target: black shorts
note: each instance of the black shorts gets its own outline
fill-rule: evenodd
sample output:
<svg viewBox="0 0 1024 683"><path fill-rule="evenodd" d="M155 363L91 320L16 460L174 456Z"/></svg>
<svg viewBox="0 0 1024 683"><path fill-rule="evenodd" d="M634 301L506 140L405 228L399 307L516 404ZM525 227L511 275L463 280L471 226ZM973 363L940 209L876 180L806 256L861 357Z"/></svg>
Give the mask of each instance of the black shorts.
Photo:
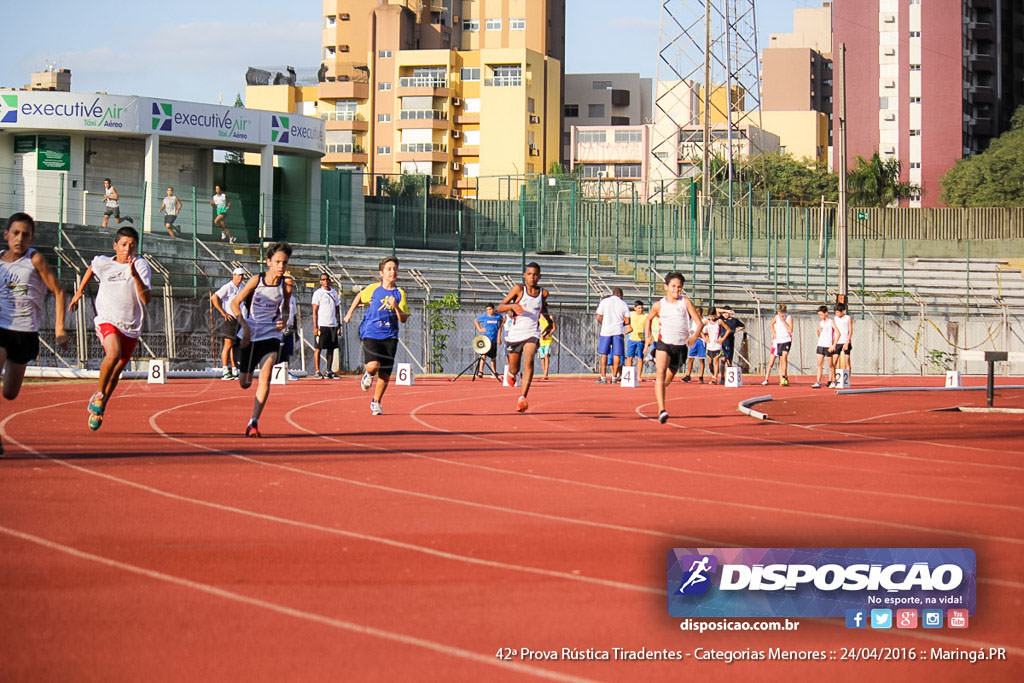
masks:
<svg viewBox="0 0 1024 683"><path fill-rule="evenodd" d="M235 318L227 319L217 313L220 319L216 324L214 332L216 338L230 339L237 343L238 339L238 333L241 327Z"/></svg>
<svg viewBox="0 0 1024 683"><path fill-rule="evenodd" d="M393 369L398 346L398 338L383 339L361 338L364 364L375 361L379 363L377 374L383 379L389 378Z"/></svg>
<svg viewBox="0 0 1024 683"><path fill-rule="evenodd" d="M816 349L816 354L825 357L829 357L835 353L829 350L829 347L819 346Z"/></svg>
<svg viewBox="0 0 1024 683"><path fill-rule="evenodd" d="M120 217L119 205L114 207L106 207L104 213L105 216L112 216L116 219Z"/></svg>
<svg viewBox="0 0 1024 683"><path fill-rule="evenodd" d="M0 346L6 350L8 360L14 363L25 365L38 357L39 349L39 338L37 332L14 331L0 328Z"/></svg>
<svg viewBox="0 0 1024 683"><path fill-rule="evenodd" d="M315 348L323 350L333 350L338 348L338 327L332 327L320 326L319 333L316 337L316 341Z"/></svg>
<svg viewBox="0 0 1024 683"><path fill-rule="evenodd" d="M177 217L177 214L165 214L164 219L165 225L173 225Z"/></svg>
<svg viewBox="0 0 1024 683"><path fill-rule="evenodd" d="M487 352L483 355L488 358L493 359L497 359L497 352L498 344L496 340L490 340L491 344Z"/></svg>
<svg viewBox="0 0 1024 683"><path fill-rule="evenodd" d="M239 372L245 374L250 374L260 367L262 361L267 354L274 354L276 363L276 357L279 352L281 344L281 340L273 339L266 339L251 343L244 348L240 349L236 358L236 362L239 368Z"/></svg>
<svg viewBox="0 0 1024 683"><path fill-rule="evenodd" d="M727 346L723 345L722 350L722 355L725 359L731 363L733 359L734 351L734 346Z"/></svg>
<svg viewBox="0 0 1024 683"><path fill-rule="evenodd" d="M835 354L833 355L850 355L852 351L852 344L848 344L850 345L844 349L842 344L837 344Z"/></svg>
<svg viewBox="0 0 1024 683"><path fill-rule="evenodd" d="M278 360L280 362L285 361L289 361L294 352L294 341L295 337L294 333L284 334L281 344L281 349Z"/></svg>
<svg viewBox="0 0 1024 683"><path fill-rule="evenodd" d="M655 347L655 353L660 352L666 353L668 357L668 369L675 373L679 372L687 360L687 345L678 345L668 344L661 341L657 341Z"/></svg>
<svg viewBox="0 0 1024 683"><path fill-rule="evenodd" d="M523 351L523 347L527 344L534 344L535 346L539 345L539 339L536 337L529 337L531 338L516 342L506 342L506 349L508 354L521 354Z"/></svg>
<svg viewBox="0 0 1024 683"><path fill-rule="evenodd" d="M777 357L781 357L782 353L786 353L790 352L792 343L792 341L779 343L775 346L773 354Z"/></svg>

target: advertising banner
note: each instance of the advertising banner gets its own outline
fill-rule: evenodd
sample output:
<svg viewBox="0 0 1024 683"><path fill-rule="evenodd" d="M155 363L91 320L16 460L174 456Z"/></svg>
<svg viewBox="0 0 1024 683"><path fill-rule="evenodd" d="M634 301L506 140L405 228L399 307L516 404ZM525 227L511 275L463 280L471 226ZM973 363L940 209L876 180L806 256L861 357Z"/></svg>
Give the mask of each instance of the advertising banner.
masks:
<svg viewBox="0 0 1024 683"><path fill-rule="evenodd" d="M54 129L86 131L93 130L111 132L139 133L139 99L134 97L42 91L18 91L0 95L0 126L19 128Z"/></svg>

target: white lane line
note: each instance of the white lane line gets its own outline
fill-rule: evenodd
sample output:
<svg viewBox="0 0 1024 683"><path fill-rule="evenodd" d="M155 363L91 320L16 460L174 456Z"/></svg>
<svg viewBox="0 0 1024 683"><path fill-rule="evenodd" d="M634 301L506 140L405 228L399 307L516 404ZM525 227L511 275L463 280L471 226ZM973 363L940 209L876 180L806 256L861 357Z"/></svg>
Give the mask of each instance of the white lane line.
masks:
<svg viewBox="0 0 1024 683"><path fill-rule="evenodd" d="M318 614L238 593L207 584L127 563L74 548L57 542L0 525L0 533L84 560L239 603L264 609L278 614L360 634L429 650L440 654L507 669L545 679L564 681L580 681L589 680L562 674L515 661L506 661L435 641Z"/></svg>

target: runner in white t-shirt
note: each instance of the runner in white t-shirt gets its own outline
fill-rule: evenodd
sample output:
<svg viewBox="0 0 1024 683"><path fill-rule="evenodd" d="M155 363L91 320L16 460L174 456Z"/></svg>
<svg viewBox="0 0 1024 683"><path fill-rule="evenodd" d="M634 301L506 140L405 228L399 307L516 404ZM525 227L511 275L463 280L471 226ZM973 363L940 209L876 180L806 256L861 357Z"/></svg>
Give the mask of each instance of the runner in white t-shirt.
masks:
<svg viewBox="0 0 1024 683"><path fill-rule="evenodd" d="M315 349L314 362L316 377L334 379L336 376L332 369L334 352L339 346L339 310L340 302L338 292L331 287L329 276L325 273L320 273L320 287L313 293L311 302L315 339ZM324 350L326 371L322 373L320 367L320 350Z"/></svg>
<svg viewBox="0 0 1024 683"><path fill-rule="evenodd" d="M173 187L168 187L166 191L166 195L161 202L160 207L164 215L165 228L172 237L176 237L181 236L174 229L174 223L182 208L182 204L180 200L174 193Z"/></svg>
<svg viewBox="0 0 1024 683"><path fill-rule="evenodd" d="M843 303L837 303L834 308L835 314L833 321L837 331L835 358L837 369L851 370L851 361L853 326L853 321L847 310L847 305Z"/></svg>
<svg viewBox="0 0 1024 683"><path fill-rule="evenodd" d="M239 325L230 311L230 304L240 290L246 271L240 267L235 267L232 272L232 279L220 287L210 298L211 304L216 310L220 317L213 326L214 337L224 339L221 354L223 372L221 380L230 380L238 378L237 360L234 353L238 337Z"/></svg>
<svg viewBox="0 0 1024 683"><path fill-rule="evenodd" d="M721 367L723 362L722 353L722 339L729 331L722 321L715 307L711 307L709 316L706 321L702 331L702 337L705 343L711 377L710 384L717 384L720 372L724 372Z"/></svg>
<svg viewBox="0 0 1024 683"><path fill-rule="evenodd" d="M688 345L694 343L698 337L697 329L690 325L691 320L699 320L699 314L691 302L683 293L684 276L678 272L669 272L665 278L665 296L653 305L645 323L645 341L649 344L656 341L655 350L656 375L655 380L655 393L659 412L657 420L663 424L669 419L665 401L665 389L686 361ZM659 323L658 337L655 341L652 328L655 321Z"/></svg>
<svg viewBox="0 0 1024 683"><path fill-rule="evenodd" d="M790 352L792 341L793 321L792 316L787 313L787 304L778 304L777 313L771 322L772 340L772 346L762 385L767 385L769 376L777 358L779 362L779 386L788 386L788 356Z"/></svg>
<svg viewBox="0 0 1024 683"><path fill-rule="evenodd" d="M101 426L107 404L117 385L122 372L129 362L141 335L145 306L150 302L150 266L144 258L136 257L138 234L134 228L124 227L117 231L113 257L98 255L94 257L70 303L70 309L74 309L83 295L86 287L94 276L99 280L99 287L94 301L96 312L94 323L105 353L100 367L98 389L91 398L88 405L90 429L97 430Z"/></svg>

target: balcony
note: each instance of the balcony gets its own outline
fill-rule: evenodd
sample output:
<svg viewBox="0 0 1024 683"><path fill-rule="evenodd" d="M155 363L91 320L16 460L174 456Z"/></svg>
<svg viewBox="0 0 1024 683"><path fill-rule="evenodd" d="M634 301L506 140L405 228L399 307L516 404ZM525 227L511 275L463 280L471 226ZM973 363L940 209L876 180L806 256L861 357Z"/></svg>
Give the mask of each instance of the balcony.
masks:
<svg viewBox="0 0 1024 683"><path fill-rule="evenodd" d="M325 155L322 160L323 163L346 164L366 164L368 160L368 156L360 145L348 143L339 143L335 144L326 144Z"/></svg>
<svg viewBox="0 0 1024 683"><path fill-rule="evenodd" d="M455 115L455 123L460 125L465 124L480 124L480 112L463 112Z"/></svg>
<svg viewBox="0 0 1024 683"><path fill-rule="evenodd" d="M450 91L446 79L430 76L404 76L399 78L398 87L398 96L422 96L426 95L438 97L449 97Z"/></svg>
<svg viewBox="0 0 1024 683"><path fill-rule="evenodd" d="M453 154L457 157L479 157L480 153L480 149L479 146L463 146L455 149Z"/></svg>
<svg viewBox="0 0 1024 683"><path fill-rule="evenodd" d="M433 162L444 163L450 159L447 150L447 145L443 143L404 143L400 145L397 157L397 162L420 161L429 161Z"/></svg>
<svg viewBox="0 0 1024 683"><path fill-rule="evenodd" d="M397 129L410 129L414 128L423 129L436 129L440 130L447 129L450 123L447 117L447 112L441 110L428 109L424 110L401 110L396 125Z"/></svg>
<svg viewBox="0 0 1024 683"><path fill-rule="evenodd" d="M369 89L369 84L365 81L359 81L349 80L347 81L340 80L322 82L318 84L318 98L322 100L351 99L360 99L364 100L368 97Z"/></svg>
<svg viewBox="0 0 1024 683"><path fill-rule="evenodd" d="M330 111L321 113L321 118L326 122L325 126L326 130L355 131L368 131L368 123L362 116L355 112L347 111Z"/></svg>
<svg viewBox="0 0 1024 683"><path fill-rule="evenodd" d="M476 178L462 178L455 181L454 188L461 190L476 190Z"/></svg>

